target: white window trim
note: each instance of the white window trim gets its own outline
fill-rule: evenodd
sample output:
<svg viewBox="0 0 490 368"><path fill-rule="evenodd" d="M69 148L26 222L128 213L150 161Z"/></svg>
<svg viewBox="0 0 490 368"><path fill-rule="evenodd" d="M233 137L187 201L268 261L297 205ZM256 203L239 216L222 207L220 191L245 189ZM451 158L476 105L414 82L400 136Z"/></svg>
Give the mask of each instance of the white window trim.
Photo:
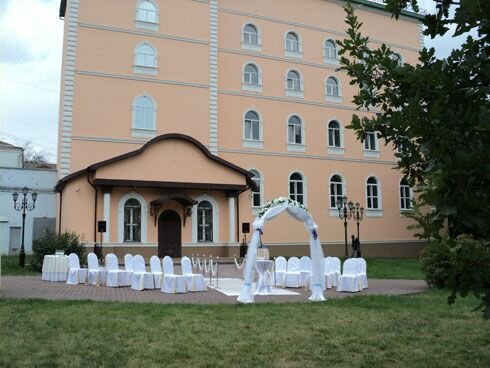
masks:
<svg viewBox="0 0 490 368"><path fill-rule="evenodd" d="M343 196L347 196L347 186L345 178L340 172L336 171L335 170L330 176L328 180L328 197L329 211L329 215L332 217L337 217L339 216L339 212L337 207L331 207L330 203L331 195L330 186L332 177L336 175L341 177L342 181L342 186Z"/></svg>
<svg viewBox="0 0 490 368"><path fill-rule="evenodd" d="M298 70L296 69L288 69L285 74L285 95L289 97L304 98L304 81L302 73ZM300 86L299 91L289 89L288 86L288 73L292 71L296 72L299 76L299 82Z"/></svg>
<svg viewBox="0 0 490 368"><path fill-rule="evenodd" d="M147 243L147 230L148 210L148 206L146 201L143 196L133 191L123 195L119 201L118 208L118 242L122 244L138 244ZM124 242L124 205L128 199L135 199L139 201L141 205L141 242Z"/></svg>
<svg viewBox="0 0 490 368"><path fill-rule="evenodd" d="M363 154L364 157L369 158L379 158L380 156L379 138L377 132L368 132L370 133L374 133L375 135L375 148L374 150L365 148L365 142L362 142Z"/></svg>
<svg viewBox="0 0 490 368"><path fill-rule="evenodd" d="M135 14L135 28L143 29L148 30L154 31L158 31L159 29L160 13L158 4L153 0L138 0L136 5ZM143 2L148 2L152 3L156 10L156 23L143 21L137 19L137 15L139 7Z"/></svg>
<svg viewBox="0 0 490 368"><path fill-rule="evenodd" d="M261 93L262 91L262 72L260 66L254 62L250 61L247 61L247 62L243 64L242 69L241 80L242 78L242 90L247 91ZM250 64L256 67L258 72L258 85L250 84L245 83L244 72L245 74L245 67Z"/></svg>
<svg viewBox="0 0 490 368"><path fill-rule="evenodd" d="M324 87L325 101L338 103L342 103L343 99L343 91L342 84L339 78L333 75L328 75L325 79L324 83ZM338 91L338 96L332 96L327 94L327 82L329 78L333 78L337 81Z"/></svg>
<svg viewBox="0 0 490 368"><path fill-rule="evenodd" d="M402 182L404 178L401 178L399 181L398 191L399 197L399 202L400 212L405 212L414 210L412 209L414 208L403 208L401 207L401 203L402 197L400 191L402 185L401 182ZM409 188L410 203L411 202L412 202L414 197L413 196L413 190L411 186L407 185Z"/></svg>
<svg viewBox="0 0 490 368"><path fill-rule="evenodd" d="M327 64L336 65L340 64L338 53L338 46L335 41L337 41L329 37L323 40L323 55L324 63ZM327 48L325 45L326 41L330 41L329 40L333 42L335 44L336 48L336 57L334 58L328 57L326 52Z"/></svg>
<svg viewBox="0 0 490 368"><path fill-rule="evenodd" d="M301 37L299 32L295 30L287 30L284 34L283 38L284 42L284 56L298 59L302 59L303 57L303 45ZM290 33L294 33L298 38L298 46L299 52L288 50L286 44L287 46L287 35Z"/></svg>
<svg viewBox="0 0 490 368"><path fill-rule="evenodd" d="M263 121L261 113L255 108L252 107L248 109L242 114L242 139L243 147L247 148L262 149L263 149ZM245 118L247 113L252 111L256 113L258 115L259 121L259 140L247 139L245 135Z"/></svg>
<svg viewBox="0 0 490 368"><path fill-rule="evenodd" d="M383 215L382 198L382 187L381 182L378 176L374 174L370 174L365 178L364 185L365 207L366 218L367 217L382 217ZM372 209L368 208L368 202L367 187L368 183L367 182L370 177L374 177L375 178L377 182L378 192L378 205L379 205L377 209Z"/></svg>
<svg viewBox="0 0 490 368"><path fill-rule="evenodd" d="M402 54L398 52L392 52L395 54L399 56L400 57L399 66L403 66L403 65L405 61L405 60Z"/></svg>
<svg viewBox="0 0 490 368"><path fill-rule="evenodd" d="M287 149L288 151L297 152L305 152L306 150L306 123L305 121L300 114L296 113L292 113L287 117L286 124L286 139ZM300 143L295 143L289 142L289 130L288 125L289 127L289 119L294 116L296 116L300 119L301 123L301 134L302 142Z"/></svg>
<svg viewBox="0 0 490 368"><path fill-rule="evenodd" d="M242 25L241 34L241 41L242 49L248 50L250 51L261 52L262 50L262 34L260 29L255 23L251 22L247 22ZM251 25L255 27L257 31L257 39L258 43L257 45L253 44L245 43L244 40L244 36L245 28L247 25Z"/></svg>
<svg viewBox="0 0 490 368"><path fill-rule="evenodd" d="M345 131L341 122L338 118L334 117L334 118L329 119L326 124L327 136L327 152L328 154L337 155L344 155L345 153L344 138L344 133ZM340 132L340 147L330 146L329 143L329 125L333 120L339 124Z"/></svg>
<svg viewBox="0 0 490 368"><path fill-rule="evenodd" d="M263 207L264 203L264 196L265 198L264 191L264 177L261 171L254 167L247 170L250 171L254 171L258 173L260 177L259 183L260 197L260 206L253 206L253 202L252 191L251 194L251 206L252 210L259 210ZM255 180L252 177L251 180Z"/></svg>
<svg viewBox="0 0 490 368"><path fill-rule="evenodd" d="M307 187L308 189L306 177L302 170L298 169L295 169L291 171L290 172L287 177L287 182L288 198L291 198L290 187L290 178L292 174L297 173L301 175L303 184L303 199L304 197L303 204L304 206L308 207L307 204L308 203L307 198L308 200L307 193Z"/></svg>
<svg viewBox="0 0 490 368"><path fill-rule="evenodd" d="M139 74L152 75L157 75L158 69L158 64L159 60L158 55L158 51L156 47L151 43L147 41L144 41L137 44L134 49L133 56L133 73ZM151 47L153 49L155 60L155 66L151 67L143 65L140 65L136 63L137 57L137 50L141 45L146 45Z"/></svg>
<svg viewBox="0 0 490 368"><path fill-rule="evenodd" d="M132 122L131 129L132 137L138 137L142 138L155 137L157 129L156 128L156 118L157 112L156 101L149 94L144 93L137 96L133 99L132 108ZM141 97L149 98L153 104L153 129L137 128L135 125L136 116L135 111L136 101Z"/></svg>
<svg viewBox="0 0 490 368"><path fill-rule="evenodd" d="M218 204L214 198L207 194L203 194L195 198L194 199L199 203L192 207L192 213L191 217L192 223L192 242L196 244L210 244L219 243L219 208ZM210 202L213 208L213 242L198 242L198 235L197 212L197 208L200 201L206 201Z"/></svg>

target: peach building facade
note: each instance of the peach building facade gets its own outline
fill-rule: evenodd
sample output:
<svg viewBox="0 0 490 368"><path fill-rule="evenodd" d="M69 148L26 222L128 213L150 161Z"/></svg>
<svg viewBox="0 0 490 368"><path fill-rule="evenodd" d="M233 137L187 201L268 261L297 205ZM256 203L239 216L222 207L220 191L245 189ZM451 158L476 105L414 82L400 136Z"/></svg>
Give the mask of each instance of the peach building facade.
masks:
<svg viewBox="0 0 490 368"><path fill-rule="evenodd" d="M344 227L335 204L342 195L366 208L359 232L364 255L415 256L423 246L406 227L411 223L402 213L410 206L411 191L397 170L394 152L372 133L361 143L347 126L356 110L351 101L356 92L345 74L336 70L339 66L336 41L346 38L343 7L346 1L334 0L103 0L68 0L66 4L59 133L59 206L58 229L76 231L90 245L100 241L96 222L105 221L108 229L101 238L106 251L179 256L192 253L234 256L243 237L242 223L252 223L259 210L267 201L280 196L288 196L306 205L317 223L326 255L344 255ZM422 44L420 16L408 12L395 22L375 1L359 0L353 2L374 47L386 43L398 53L401 62L415 63ZM266 226L262 239L273 255L301 255L307 253L307 236L302 225L283 215ZM348 235L356 234L356 222L348 220ZM369 115L377 111L357 111Z"/></svg>

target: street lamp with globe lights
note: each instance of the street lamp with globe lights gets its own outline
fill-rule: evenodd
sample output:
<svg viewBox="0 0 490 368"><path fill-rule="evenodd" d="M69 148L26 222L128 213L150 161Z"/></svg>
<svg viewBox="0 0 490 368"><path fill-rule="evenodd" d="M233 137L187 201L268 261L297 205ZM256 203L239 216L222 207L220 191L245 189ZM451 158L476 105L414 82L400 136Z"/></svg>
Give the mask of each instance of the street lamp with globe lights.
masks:
<svg viewBox="0 0 490 368"><path fill-rule="evenodd" d="M14 209L17 211L22 211L22 229L21 248L19 256L19 267L25 267L25 249L24 244L25 226L26 210L31 211L35 209L35 203L37 199L37 192L33 191L31 194L32 199L32 203L28 203L27 196L28 192L28 188L24 187L22 190L23 197L21 203L17 203L19 195L16 191L12 195L14 203Z"/></svg>
<svg viewBox="0 0 490 368"><path fill-rule="evenodd" d="M354 210L354 205L352 201L347 202L347 198L348 197L344 196L342 198L338 198L337 201L337 208L339 212L339 219L344 220L345 240L345 258L349 257L348 256L347 233L347 220L352 218L353 208Z"/></svg>

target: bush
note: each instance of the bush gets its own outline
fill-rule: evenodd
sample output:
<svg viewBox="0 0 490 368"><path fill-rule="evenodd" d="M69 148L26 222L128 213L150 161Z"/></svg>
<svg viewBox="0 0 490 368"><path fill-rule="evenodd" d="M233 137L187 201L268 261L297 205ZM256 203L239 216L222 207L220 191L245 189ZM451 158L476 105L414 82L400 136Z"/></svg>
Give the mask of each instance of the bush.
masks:
<svg viewBox="0 0 490 368"><path fill-rule="evenodd" d="M490 242L486 241L479 241L474 239L468 235L461 235L455 238L444 237L439 240L431 242L424 250L421 255L422 268L426 275L426 279L429 285L439 288L448 288L451 292L448 298L448 303L451 304L455 302L458 294L462 297L466 297L469 293L473 293L477 298L483 300L478 309L482 309L485 318L490 320Z"/></svg>
<svg viewBox="0 0 490 368"><path fill-rule="evenodd" d="M41 238L37 239L33 242L33 252L34 254L33 267L41 272L44 256L55 254L55 250L63 250L65 254L76 253L79 258L81 263L85 263L85 248L83 243L81 243L80 238L76 233L70 232L66 232L61 234L57 234L50 232L46 232Z"/></svg>

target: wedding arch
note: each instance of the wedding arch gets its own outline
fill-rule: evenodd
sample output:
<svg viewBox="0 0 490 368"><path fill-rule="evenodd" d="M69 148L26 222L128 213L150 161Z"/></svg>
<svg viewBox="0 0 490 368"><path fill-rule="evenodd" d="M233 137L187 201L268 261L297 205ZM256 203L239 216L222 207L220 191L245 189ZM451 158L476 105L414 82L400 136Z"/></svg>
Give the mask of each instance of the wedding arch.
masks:
<svg viewBox="0 0 490 368"><path fill-rule="evenodd" d="M315 301L324 301L324 256L317 230L317 226L308 212L305 206L289 198L280 197L267 203L259 213L253 224L254 231L250 242L248 248L244 273L244 284L237 300L242 303L254 303L254 292L252 286L257 255L257 249L260 244L260 238L265 222L272 219L284 211L286 211L295 219L302 222L309 233L310 253L312 264L311 289L311 295L308 300Z"/></svg>

